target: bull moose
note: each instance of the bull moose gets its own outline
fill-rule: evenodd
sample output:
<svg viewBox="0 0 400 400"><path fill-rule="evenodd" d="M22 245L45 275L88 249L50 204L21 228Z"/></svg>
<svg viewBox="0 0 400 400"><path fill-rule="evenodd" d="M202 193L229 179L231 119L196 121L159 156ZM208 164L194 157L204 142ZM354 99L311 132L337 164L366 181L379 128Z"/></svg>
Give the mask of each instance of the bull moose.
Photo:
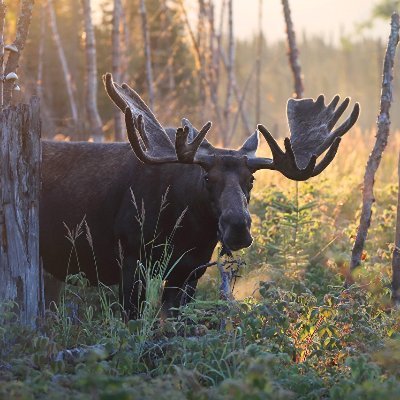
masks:
<svg viewBox="0 0 400 400"><path fill-rule="evenodd" d="M355 123L359 115L359 105L355 104L350 116L334 131L333 128L349 104L349 97L339 105L339 96L335 96L329 105L325 105L323 94L316 99L288 100L287 114L291 137L284 140L284 152L263 124L244 143L238 150L215 148L205 138L211 126L210 121L198 132L186 118L178 129L164 129L137 93L127 85L114 83L111 74L105 74L104 81L108 95L124 114L129 143L43 142L42 189L40 208L40 249L45 269L56 278L63 280L68 273L84 272L91 283L120 284L120 296L129 317L135 319L144 290L133 283L142 243L152 241L156 224L160 243L173 228L183 211L187 209L180 227L175 233L172 258L179 261L169 273L165 283L163 298L164 309L175 307L194 294L198 279L204 274L206 268L197 268L208 262L219 240L227 253L251 246L251 219L248 207L255 172L262 169L275 170L292 180L302 181L321 173L335 157L341 138ZM94 261L92 249L85 238L78 238L76 243L77 261L72 255L71 244L65 238L65 225L76 226L84 215L89 227L95 256ZM271 149L273 159L255 156L259 142L259 131ZM146 219L144 226L140 226L132 200L132 195L139 202L144 204ZM169 205L158 220L161 199L168 190ZM122 266L117 261L119 252L124 254ZM316 158L326 152L320 163L316 163Z"/></svg>

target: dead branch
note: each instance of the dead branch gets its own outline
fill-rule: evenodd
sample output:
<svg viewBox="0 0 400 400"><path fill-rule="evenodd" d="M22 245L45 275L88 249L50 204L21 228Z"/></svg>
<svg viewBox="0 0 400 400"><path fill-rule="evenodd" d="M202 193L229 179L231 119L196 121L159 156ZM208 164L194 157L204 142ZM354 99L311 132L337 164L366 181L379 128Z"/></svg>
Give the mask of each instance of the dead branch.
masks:
<svg viewBox="0 0 400 400"><path fill-rule="evenodd" d="M395 305L400 304L400 155L399 153L398 170L398 180L399 184L398 189L397 214L394 248L392 258L392 300Z"/></svg>
<svg viewBox="0 0 400 400"><path fill-rule="evenodd" d="M258 31L257 50L257 56L256 63L257 67L256 76L256 122L259 123L261 119L261 73L262 56L263 38L262 22L263 18L263 0L259 0L259 17L258 21L259 27L258 25L259 33Z"/></svg>
<svg viewBox="0 0 400 400"><path fill-rule="evenodd" d="M3 96L3 103L5 107L11 104L12 94L16 81L16 79L6 79L12 73L16 74L19 64L20 56L24 48L28 33L32 15L34 0L21 0L21 6L18 20L15 40L12 46L13 50L9 51L9 55L7 61L4 74L5 78Z"/></svg>
<svg viewBox="0 0 400 400"><path fill-rule="evenodd" d="M368 160L364 177L363 190L363 203L360 221L355 242L352 251L350 269L351 273L360 263L371 220L372 212L372 205L375 201L373 192L375 175L379 167L382 156L387 144L389 134L390 122L390 117L389 112L391 107L393 86L392 83L394 62L397 45L399 41L399 35L400 23L398 13L393 13L391 21L391 30L386 51L383 68L383 74L380 105L380 113L377 120L377 134L375 144ZM347 278L349 283L351 278Z"/></svg>
<svg viewBox="0 0 400 400"><path fill-rule="evenodd" d="M304 93L304 89L302 79L301 68L299 60L299 52L297 47L295 33L291 17L291 13L289 4L289 0L282 0L282 2L285 20L287 33L288 47L288 56L294 79L294 84L295 92L294 94L297 99L303 98Z"/></svg>

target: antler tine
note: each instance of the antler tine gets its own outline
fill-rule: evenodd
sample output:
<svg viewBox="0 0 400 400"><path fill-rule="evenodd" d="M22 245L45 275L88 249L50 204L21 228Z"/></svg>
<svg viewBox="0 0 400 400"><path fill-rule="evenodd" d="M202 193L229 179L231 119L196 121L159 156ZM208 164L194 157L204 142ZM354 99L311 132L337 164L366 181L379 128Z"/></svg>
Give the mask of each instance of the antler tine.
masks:
<svg viewBox="0 0 400 400"><path fill-rule="evenodd" d="M107 92L109 96L118 107L119 107L124 113L127 106L126 102L123 100L117 92L115 88L115 84L113 81L112 74L110 73L106 73L103 77L103 81Z"/></svg>
<svg viewBox="0 0 400 400"><path fill-rule="evenodd" d="M132 113L132 112L128 106L125 111L125 122L127 130L127 135L130 143L134 152L140 161L144 163L149 161L143 149L139 139L138 134L136 127L136 122Z"/></svg>
<svg viewBox="0 0 400 400"><path fill-rule="evenodd" d="M176 157L169 157L167 156L163 158L154 157L144 150L140 142L139 135L142 139L142 141L146 144L145 142L147 138L144 126L144 122L140 114L136 119L134 116L130 108L128 106L125 111L125 120L127 131L127 135L130 143L134 152L140 161L144 163L151 164L158 164L168 162L175 162L177 161Z"/></svg>
<svg viewBox="0 0 400 400"><path fill-rule="evenodd" d="M176 132L175 145L178 160L181 162L193 162L194 156L195 155L191 153L188 148L187 140L189 133L189 128L190 127L186 126L183 128L179 127Z"/></svg>
<svg viewBox="0 0 400 400"><path fill-rule="evenodd" d="M176 136L175 147L178 159L181 162L187 163L191 163L195 162L196 153L205 137L212 125L210 121L204 125L200 131L196 136L191 143L188 143L188 138L190 131L189 126L185 125L184 128L178 128L176 132Z"/></svg>
<svg viewBox="0 0 400 400"><path fill-rule="evenodd" d="M341 141L341 137L336 137L332 145L329 149L329 150L320 163L317 164L311 176L315 176L321 173L332 161L336 155L339 146Z"/></svg>
<svg viewBox="0 0 400 400"><path fill-rule="evenodd" d="M257 157L252 160L248 160L248 164L251 168L258 169L270 169L277 170L290 179L301 181L308 179L312 176L315 167L317 155L313 155L310 159L306 167L302 169L297 166L295 155L289 138L285 138L284 143L286 152L283 152L276 141L269 132L263 125L259 124L258 129L262 134L266 140L271 150L273 156L273 160L267 158L263 159Z"/></svg>
<svg viewBox="0 0 400 400"><path fill-rule="evenodd" d="M338 108L334 113L331 119L328 123L327 126L328 130L331 130L349 105L350 99L347 97ZM337 96L333 99L336 99L336 97L339 101L339 96ZM336 106L336 105L332 108L334 109ZM333 102L332 100L332 102L331 105Z"/></svg>
<svg viewBox="0 0 400 400"><path fill-rule="evenodd" d="M352 111L349 117L321 144L316 150L316 155L320 155L329 148L336 139L342 136L353 127L357 120L360 112L360 107L358 102L354 106ZM343 110L342 114L345 111Z"/></svg>
<svg viewBox="0 0 400 400"><path fill-rule="evenodd" d="M333 135L337 137L342 136L349 130L350 130L357 120L360 112L360 107L359 103L356 103L348 119L341 124L333 133Z"/></svg>
<svg viewBox="0 0 400 400"><path fill-rule="evenodd" d="M211 121L208 121L201 129L194 139L193 140L190 145L194 147L192 148L195 149L196 152L199 147L206 136L209 130L211 129L212 125Z"/></svg>
<svg viewBox="0 0 400 400"><path fill-rule="evenodd" d="M271 150L273 157L279 156L284 154L283 152L276 141L268 130L261 124L257 124L257 128L261 133L267 142Z"/></svg>
<svg viewBox="0 0 400 400"><path fill-rule="evenodd" d="M149 140L146 133L145 128L143 117L140 113L136 119L134 119L134 120L136 127L139 133L142 140L146 147L146 149L149 149L150 145Z"/></svg>
<svg viewBox="0 0 400 400"><path fill-rule="evenodd" d="M340 99L340 96L338 95L337 94L327 106L326 108L332 110L334 110L336 107ZM321 94L320 97L322 96L324 99L324 96L322 95Z"/></svg>

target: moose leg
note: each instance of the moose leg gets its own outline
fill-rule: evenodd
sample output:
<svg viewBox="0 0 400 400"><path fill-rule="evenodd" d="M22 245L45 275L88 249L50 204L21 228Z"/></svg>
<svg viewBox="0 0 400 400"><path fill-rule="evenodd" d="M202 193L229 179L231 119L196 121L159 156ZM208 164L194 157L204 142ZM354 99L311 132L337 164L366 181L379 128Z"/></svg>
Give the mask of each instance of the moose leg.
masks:
<svg viewBox="0 0 400 400"><path fill-rule="evenodd" d="M124 319L137 319L140 315L140 307L145 298L145 285L140 279L136 269L134 259L131 257L127 257L124 261L121 273L119 291L120 302L123 306L124 314Z"/></svg>

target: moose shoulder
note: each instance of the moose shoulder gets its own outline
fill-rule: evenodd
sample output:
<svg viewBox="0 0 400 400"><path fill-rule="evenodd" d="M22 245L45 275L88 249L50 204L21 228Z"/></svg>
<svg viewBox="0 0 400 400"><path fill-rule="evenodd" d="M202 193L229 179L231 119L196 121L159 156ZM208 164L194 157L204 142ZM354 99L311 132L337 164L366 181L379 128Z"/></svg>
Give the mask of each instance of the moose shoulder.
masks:
<svg viewBox="0 0 400 400"><path fill-rule="evenodd" d="M135 286L138 259L142 261L142 243L163 244L183 214L182 222L174 235L172 261L180 260L168 274L164 291L164 305L166 309L183 303L193 295L199 278L204 274L204 268L197 268L208 262L218 241L222 243L225 253L247 247L253 242L250 232L251 220L248 208L254 172L260 169L277 170L290 179L305 180L322 172L335 156L342 135L352 127L358 118L359 106L355 105L349 118L333 132L332 129L348 105L348 98L337 107L339 100L337 95L327 107L322 95L315 101L309 99L288 101L288 119L292 137L285 140L285 151L282 151L267 129L259 125L259 130L270 146L273 158L261 158L255 156L259 140L257 131L237 150L217 149L204 138L211 126L209 122L198 132L187 120L183 120L183 127L173 131L164 129L138 95L125 84L121 86L114 82L108 73L105 77L106 90L113 101L125 114L129 143L111 143L107 144L50 142L43 142L42 190L40 216L40 247L45 269L60 280L68 274L83 271L92 283L120 284L121 299L130 318L137 316L138 306L144 295L143 287ZM162 246L155 246L154 260L161 256ZM326 151L325 155L317 165L316 159ZM65 225L71 230L67 241Z"/></svg>

